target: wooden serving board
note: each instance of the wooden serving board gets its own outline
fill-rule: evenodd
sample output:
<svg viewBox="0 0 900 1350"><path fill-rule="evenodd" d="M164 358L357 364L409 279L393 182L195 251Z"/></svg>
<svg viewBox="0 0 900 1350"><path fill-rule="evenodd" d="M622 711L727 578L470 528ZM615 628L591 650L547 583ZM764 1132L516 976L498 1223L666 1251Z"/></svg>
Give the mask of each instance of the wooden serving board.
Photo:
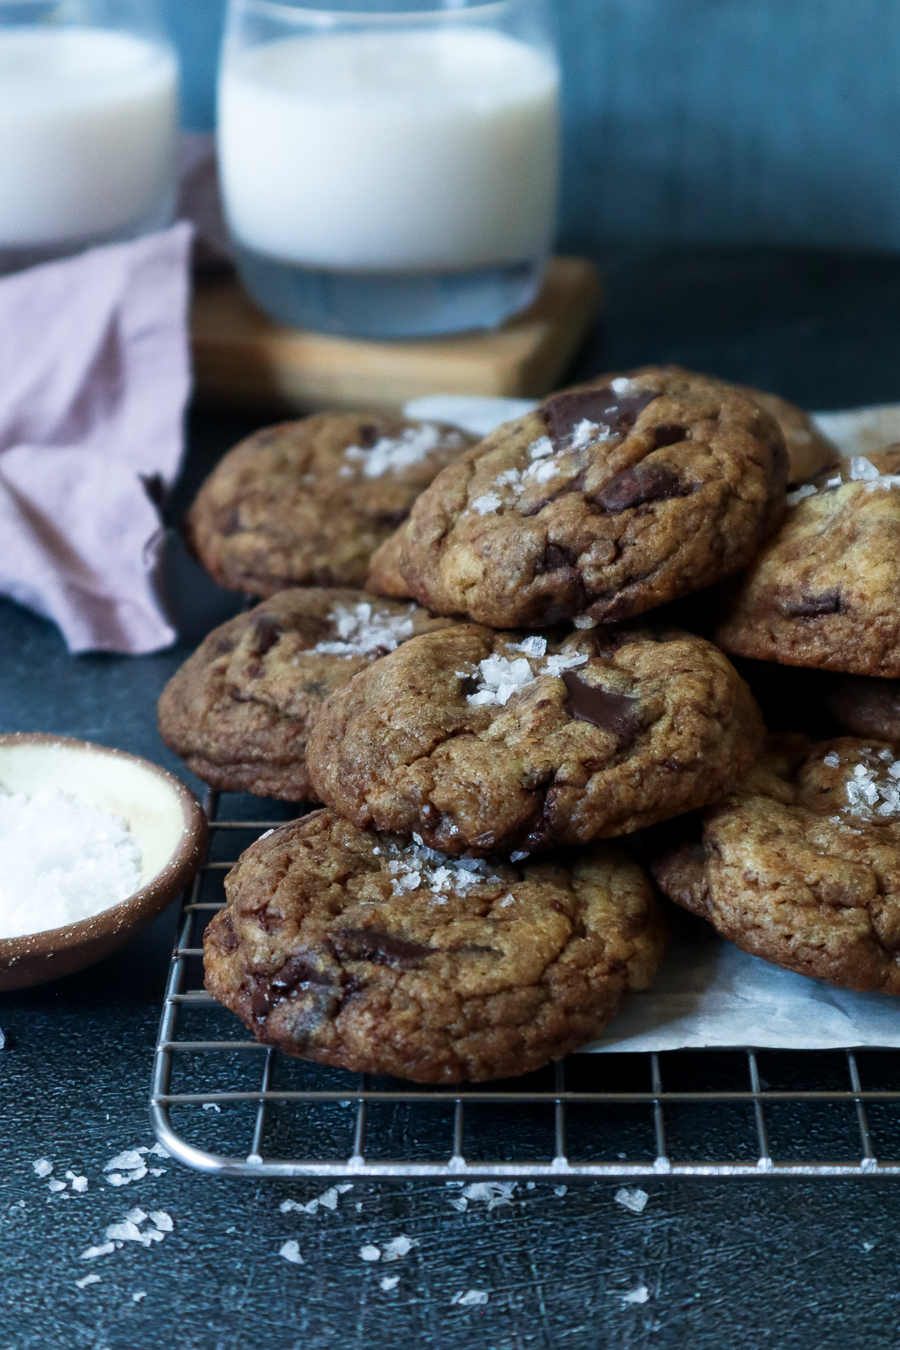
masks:
<svg viewBox="0 0 900 1350"><path fill-rule="evenodd" d="M371 341L329 336L292 328L271 320L256 307L233 275L199 283L193 304L192 339L197 397L202 403L276 413L315 411L325 409L398 411L411 398L442 393L489 396L539 397L554 388L596 314L601 294L600 276L592 263L581 258L557 257L551 261L545 284L534 305L496 331L408 341Z"/></svg>

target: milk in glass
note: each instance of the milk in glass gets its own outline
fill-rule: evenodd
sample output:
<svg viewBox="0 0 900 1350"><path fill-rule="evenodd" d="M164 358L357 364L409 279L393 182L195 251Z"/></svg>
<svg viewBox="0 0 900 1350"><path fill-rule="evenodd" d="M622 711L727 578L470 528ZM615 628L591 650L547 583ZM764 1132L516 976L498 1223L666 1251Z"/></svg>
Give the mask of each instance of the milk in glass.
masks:
<svg viewBox="0 0 900 1350"><path fill-rule="evenodd" d="M446 297L477 275L480 290L503 305L502 290L516 277L533 292L549 252L554 224L557 186L558 72L554 59L544 50L496 30L449 26L407 31L368 31L289 37L234 51L223 63L219 93L219 159L227 215L248 282L270 309L291 320L290 303L302 272L307 300L315 283L326 302L349 277L394 283L371 292L385 332L385 307L418 294L419 309L441 287L444 326L469 327L462 299L458 324L447 323ZM399 284L417 277L425 282L425 291Z"/></svg>
<svg viewBox="0 0 900 1350"><path fill-rule="evenodd" d="M11 250L36 250L117 237L165 222L171 207L177 116L177 62L166 47L126 33L87 27L35 27L0 28L0 255Z"/></svg>

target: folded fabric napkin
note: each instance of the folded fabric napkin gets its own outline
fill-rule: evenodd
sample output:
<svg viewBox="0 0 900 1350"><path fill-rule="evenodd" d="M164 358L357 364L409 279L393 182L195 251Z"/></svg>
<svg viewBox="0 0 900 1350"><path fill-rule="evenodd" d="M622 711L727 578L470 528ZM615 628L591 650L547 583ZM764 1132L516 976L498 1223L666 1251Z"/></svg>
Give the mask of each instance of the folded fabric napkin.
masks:
<svg viewBox="0 0 900 1350"><path fill-rule="evenodd" d="M188 331L189 272L192 226L182 222L167 230L132 242L94 249L74 258L35 267L0 280L0 591L58 623L71 650L146 653L171 645L177 635L163 612L154 582L163 533L157 504L178 473L183 450L183 419L190 386Z"/></svg>

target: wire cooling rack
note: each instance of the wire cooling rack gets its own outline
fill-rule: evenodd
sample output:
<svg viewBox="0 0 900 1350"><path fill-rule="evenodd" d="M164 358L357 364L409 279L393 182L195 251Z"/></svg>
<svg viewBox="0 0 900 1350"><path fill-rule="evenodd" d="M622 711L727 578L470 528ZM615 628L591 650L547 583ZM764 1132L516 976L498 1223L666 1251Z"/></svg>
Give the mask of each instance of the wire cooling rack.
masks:
<svg viewBox="0 0 900 1350"><path fill-rule="evenodd" d="M223 877L242 850L262 833L299 814L296 807L265 804L273 819L250 818L261 806L257 799L208 793L205 804L211 827L209 854L186 899L169 975L154 1062L150 1109L156 1136L171 1154L194 1169L235 1177L431 1177L444 1179L780 1175L900 1175L900 1051L784 1052L745 1048L641 1054L576 1055L527 1077L483 1087L432 1088L349 1073L293 1059L248 1038L240 1022L202 989L202 931L224 903Z"/></svg>

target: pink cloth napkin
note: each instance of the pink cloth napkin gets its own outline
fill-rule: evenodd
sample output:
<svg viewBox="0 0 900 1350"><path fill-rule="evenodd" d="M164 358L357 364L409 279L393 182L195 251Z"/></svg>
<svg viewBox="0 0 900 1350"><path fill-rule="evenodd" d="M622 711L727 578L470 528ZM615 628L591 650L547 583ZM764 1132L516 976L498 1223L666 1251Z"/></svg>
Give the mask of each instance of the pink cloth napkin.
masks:
<svg viewBox="0 0 900 1350"><path fill-rule="evenodd" d="M178 636L163 612L154 581L163 537L157 502L176 477L183 453L183 419L190 386L188 319L191 225L182 222L165 231L127 243L94 249L72 259L47 264L0 279L0 591L57 623L71 650L144 654L170 645Z"/></svg>

